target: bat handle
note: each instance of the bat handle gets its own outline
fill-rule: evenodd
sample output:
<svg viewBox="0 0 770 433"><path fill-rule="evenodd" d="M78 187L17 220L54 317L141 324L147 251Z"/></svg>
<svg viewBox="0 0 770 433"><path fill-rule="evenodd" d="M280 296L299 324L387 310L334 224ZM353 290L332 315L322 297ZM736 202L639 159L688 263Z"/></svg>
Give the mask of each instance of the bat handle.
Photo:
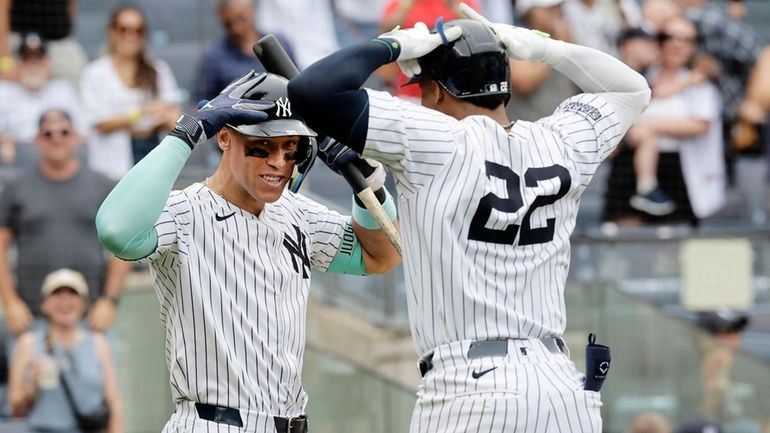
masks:
<svg viewBox="0 0 770 433"><path fill-rule="evenodd" d="M354 193L358 194L369 186L366 183L365 179L360 171L353 163L349 163L340 169L340 173L354 190Z"/></svg>

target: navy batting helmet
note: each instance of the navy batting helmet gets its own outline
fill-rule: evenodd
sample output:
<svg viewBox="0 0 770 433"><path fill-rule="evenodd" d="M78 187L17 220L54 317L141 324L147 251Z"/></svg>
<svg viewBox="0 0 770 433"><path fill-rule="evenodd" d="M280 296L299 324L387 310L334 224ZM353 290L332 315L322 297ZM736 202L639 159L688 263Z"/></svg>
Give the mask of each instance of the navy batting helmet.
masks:
<svg viewBox="0 0 770 433"><path fill-rule="evenodd" d="M420 74L413 76L406 84L414 83L428 79L436 80L444 89L457 98L470 98L497 95L503 95L506 104L510 96L510 67L504 46L499 38L486 26L476 21L465 19L460 19L444 23L445 28L456 26L462 27L463 32L460 38L446 45L442 45L418 60L421 70Z"/></svg>
<svg viewBox="0 0 770 433"><path fill-rule="evenodd" d="M309 128L301 118L293 113L287 92L288 80L281 76L269 73L264 73L260 76L261 81L244 95L244 99L275 101L275 107L266 111L267 119L259 123L234 126L226 125L246 136L265 137L298 136L300 137L294 174L287 185L292 192L296 192L312 166L317 152L316 133Z"/></svg>

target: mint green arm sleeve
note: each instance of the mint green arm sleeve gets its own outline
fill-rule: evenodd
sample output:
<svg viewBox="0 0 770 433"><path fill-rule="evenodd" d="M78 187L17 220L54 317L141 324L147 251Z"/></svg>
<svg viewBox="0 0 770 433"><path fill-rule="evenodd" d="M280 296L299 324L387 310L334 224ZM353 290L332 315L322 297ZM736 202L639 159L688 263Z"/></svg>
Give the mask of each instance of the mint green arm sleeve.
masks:
<svg viewBox="0 0 770 433"><path fill-rule="evenodd" d="M354 232L350 220L345 225L344 232L353 236L344 236L332 261L327 269L327 272L334 273L341 273L351 275L366 275L365 268L365 264L363 258L363 249L361 244Z"/></svg>
<svg viewBox="0 0 770 433"><path fill-rule="evenodd" d="M158 237L154 225L162 213L167 199L179 174L191 153L191 148L183 141L175 137L167 136L163 141L125 175L110 193L100 207L96 217L96 226L100 242L111 252L122 259L137 260L152 254L157 248Z"/></svg>

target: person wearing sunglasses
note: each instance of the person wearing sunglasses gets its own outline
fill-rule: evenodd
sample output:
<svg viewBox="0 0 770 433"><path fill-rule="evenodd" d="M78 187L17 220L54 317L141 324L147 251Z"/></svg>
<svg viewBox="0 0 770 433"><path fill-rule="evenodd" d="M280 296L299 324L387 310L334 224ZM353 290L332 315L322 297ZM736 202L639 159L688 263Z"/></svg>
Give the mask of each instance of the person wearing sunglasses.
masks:
<svg viewBox="0 0 770 433"><path fill-rule="evenodd" d="M83 166L78 156L78 150L84 137L76 131L69 113L59 110L50 110L41 115L35 143L40 155L38 165L25 170L5 186L0 197L0 298L3 302L5 325L12 334L17 336L40 325L41 311L40 287L46 274L60 268L69 268L81 272L92 289L89 298L90 309L86 322L94 330L103 331L110 327L115 319L117 302L123 288L124 279L130 269L130 265L116 259L107 259L93 227L97 210L113 185L106 177ZM18 252L14 279L9 258L9 250L15 242Z"/></svg>
<svg viewBox="0 0 770 433"><path fill-rule="evenodd" d="M16 81L0 80L0 100L8 102L0 106L0 134L3 138L0 147L0 167L7 168L21 169L34 165L36 156L33 144L38 128L38 121L42 113L54 107L62 108L73 114L80 111L79 97L74 86L68 81L52 77L54 66L49 53L49 44L37 33L24 34L18 48L16 70L19 74Z"/></svg>
<svg viewBox="0 0 770 433"><path fill-rule="evenodd" d="M107 53L88 65L83 72L81 83L81 96L93 130L88 136L89 166L117 180L159 143L161 133L170 130L181 113L179 105L181 97L176 81L168 64L161 60L150 56L146 50L147 23L143 12L135 6L122 6L112 11L107 31Z"/></svg>

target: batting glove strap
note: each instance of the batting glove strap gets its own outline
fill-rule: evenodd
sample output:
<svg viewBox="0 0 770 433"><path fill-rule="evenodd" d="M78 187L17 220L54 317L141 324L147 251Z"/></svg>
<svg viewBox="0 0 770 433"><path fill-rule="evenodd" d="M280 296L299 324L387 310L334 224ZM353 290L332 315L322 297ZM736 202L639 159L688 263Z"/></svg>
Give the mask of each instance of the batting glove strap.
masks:
<svg viewBox="0 0 770 433"><path fill-rule="evenodd" d="M198 145L206 141L207 139L203 127L198 120L194 117L186 114L182 114L177 121L174 128L169 135L177 137L181 139L193 149Z"/></svg>
<svg viewBox="0 0 770 433"><path fill-rule="evenodd" d="M366 229L373 230L377 230L381 228L373 215L364 207L356 201L354 196L352 208L352 216L356 223ZM385 199L382 204L386 214L391 220L395 220L397 217L397 212L394 200L386 188L380 189L384 191ZM375 194L379 192L378 190Z"/></svg>

